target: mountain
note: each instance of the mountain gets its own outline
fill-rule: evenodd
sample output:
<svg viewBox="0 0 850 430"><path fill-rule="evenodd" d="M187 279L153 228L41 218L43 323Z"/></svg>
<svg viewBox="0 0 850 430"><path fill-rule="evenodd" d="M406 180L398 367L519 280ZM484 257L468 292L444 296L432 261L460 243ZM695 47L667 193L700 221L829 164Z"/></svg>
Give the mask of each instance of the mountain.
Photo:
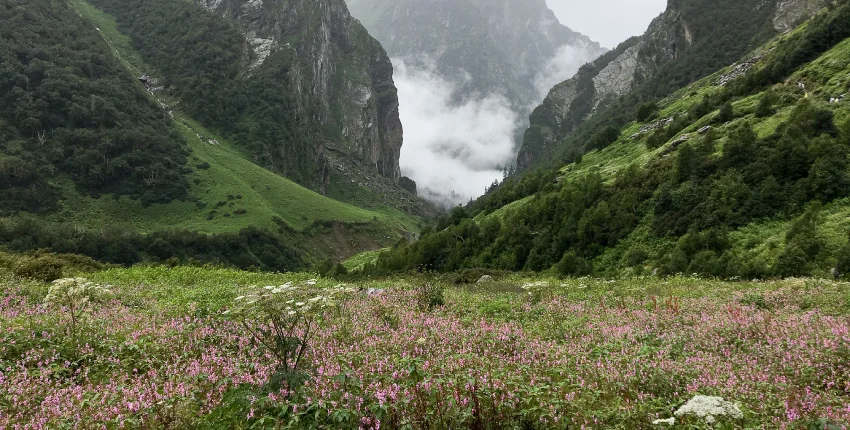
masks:
<svg viewBox="0 0 850 430"><path fill-rule="evenodd" d="M321 190L331 181L333 165L328 159L328 152L342 153L359 161L364 167L397 183L400 177L398 161L402 140L401 124L398 118L398 103L392 78L392 66L382 48L348 13L344 2L332 0L313 2L282 0L261 2L243 1L199 0L192 4L166 0L144 1L94 0L92 4L115 17L122 31L154 69L147 74L161 79L159 85L174 89L177 108L184 109L199 121L231 137L261 164L306 186Z"/></svg>
<svg viewBox="0 0 850 430"><path fill-rule="evenodd" d="M590 60L604 51L598 44L560 24L552 11L548 9L544 0L523 1L519 0L347 0L351 11L383 45L389 55L412 63L431 67L460 86L458 99L495 93L506 96L518 110L537 101L538 91L535 87L535 77L567 46L577 47Z"/></svg>
<svg viewBox="0 0 850 430"><path fill-rule="evenodd" d="M339 260L362 250L379 248L418 231L421 218L433 213L432 207L409 192L415 185L400 186L398 160L402 137L391 65L382 47L349 15L343 2L219 2L38 0L0 5L0 89L0 200L0 241L18 251L43 248L85 254L120 263L177 258L275 270L298 268L328 258Z"/></svg>
<svg viewBox="0 0 850 430"><path fill-rule="evenodd" d="M455 210L417 242L398 246L363 268L370 275L407 270L453 271L476 268L545 271L561 275L596 276L698 274L704 276L757 279L803 275L834 276L850 273L850 38L850 2L844 0L831 5L800 26L742 54L739 58L647 105L637 106L624 113L630 118L619 125L614 120L586 133L605 137L586 152L558 165L558 158L531 173L513 176L476 202ZM761 33L742 24L735 27L744 32L727 36L730 41ZM656 78L672 70L663 65L635 89L641 91ZM696 48L700 25L680 27L682 37L690 32ZM772 26L777 8L764 9L763 22ZM658 34L658 25L675 15L659 18L650 34ZM698 62L679 70L700 73ZM682 59L689 54L677 51L661 51ZM672 2L686 16L685 2ZM580 132L595 123L589 121L577 127ZM627 43L624 52L641 41Z"/></svg>
<svg viewBox="0 0 850 430"><path fill-rule="evenodd" d="M593 122L588 130L603 130L608 119L635 108L639 104L652 102L731 63L777 34L784 32L822 7L825 2L818 0L720 0L671 0L665 12L653 21L644 35L628 40L613 51L586 66L573 78L556 86L533 113L520 150L517 163L519 170L528 170L555 156L560 160L570 159L600 143L594 136L583 134L573 141L565 142L585 121Z"/></svg>

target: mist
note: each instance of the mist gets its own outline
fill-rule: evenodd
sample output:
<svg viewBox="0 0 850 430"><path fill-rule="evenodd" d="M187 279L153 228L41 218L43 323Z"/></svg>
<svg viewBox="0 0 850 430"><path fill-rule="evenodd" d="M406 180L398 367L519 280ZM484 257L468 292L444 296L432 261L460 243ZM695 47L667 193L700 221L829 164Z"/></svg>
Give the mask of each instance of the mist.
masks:
<svg viewBox="0 0 850 430"><path fill-rule="evenodd" d="M400 100L400 116L404 129L404 141L400 162L403 174L416 181L421 196L446 208L465 203L482 195L491 184L503 178L505 168L514 164L520 142L515 141L519 129L527 121L504 96L496 93L459 101L458 93L462 90L455 81L440 75L431 61L419 59L412 61L394 57L394 78ZM544 99L552 87L574 76L581 66L594 59L591 48L578 45L567 45L562 47L533 80L535 99L528 112ZM466 80L475 79L467 75Z"/></svg>
<svg viewBox="0 0 850 430"><path fill-rule="evenodd" d="M542 71L535 77L533 83L537 94L536 105L543 101L553 87L575 76L575 75L582 66L596 59L599 53L595 53L589 47L580 45L563 45L556 53L554 57L550 59Z"/></svg>
<svg viewBox="0 0 850 430"><path fill-rule="evenodd" d="M458 87L435 71L434 66L411 66L402 59L393 59L395 71L394 80L399 93L401 121L404 127L404 142L400 161L403 174L415 180L423 197L448 207L464 203L483 194L494 181L502 179L504 167L513 164L515 155L514 134L519 118L505 97L493 94L460 102L453 102Z"/></svg>

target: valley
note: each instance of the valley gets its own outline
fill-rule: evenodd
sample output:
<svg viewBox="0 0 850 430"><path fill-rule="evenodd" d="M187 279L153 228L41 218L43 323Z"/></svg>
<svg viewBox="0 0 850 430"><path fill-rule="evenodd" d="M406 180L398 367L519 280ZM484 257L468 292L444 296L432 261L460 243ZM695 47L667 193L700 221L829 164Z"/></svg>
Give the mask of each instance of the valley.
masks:
<svg viewBox="0 0 850 430"><path fill-rule="evenodd" d="M13 0L0 3L0 429L422 429L778 429L845 430L850 428L850 94L850 3L846 0L672 0L646 30L610 50L563 25L546 1L488 0Z"/></svg>

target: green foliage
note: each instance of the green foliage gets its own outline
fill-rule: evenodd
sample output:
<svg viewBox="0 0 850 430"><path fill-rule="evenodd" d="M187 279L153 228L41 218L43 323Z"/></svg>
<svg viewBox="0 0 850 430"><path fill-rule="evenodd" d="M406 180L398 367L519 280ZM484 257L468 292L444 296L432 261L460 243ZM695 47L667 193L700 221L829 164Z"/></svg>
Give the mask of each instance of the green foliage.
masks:
<svg viewBox="0 0 850 430"><path fill-rule="evenodd" d="M41 251L24 255L17 255L0 252L0 268L5 268L15 275L24 278L47 282L51 282L66 275L102 270L107 266L85 256L72 254L53 254Z"/></svg>
<svg viewBox="0 0 850 430"><path fill-rule="evenodd" d="M593 270L591 264L585 259L579 256L574 252L570 251L565 254L557 266L558 273L567 276L583 276L591 274Z"/></svg>
<svg viewBox="0 0 850 430"><path fill-rule="evenodd" d="M816 204L807 209L803 216L792 224L786 235L786 248L779 258L778 263L778 270L780 274L785 276L798 275L810 275L813 268L811 262L815 260L822 249L822 243L819 237L817 229L820 207Z"/></svg>
<svg viewBox="0 0 850 430"><path fill-rule="evenodd" d="M78 328L85 313L92 304L102 300L110 295L109 290L84 278L67 278L53 281L44 300L44 307L66 312L70 318L70 324L68 328L71 337L75 355L78 349Z"/></svg>
<svg viewBox="0 0 850 430"><path fill-rule="evenodd" d="M163 231L145 234L120 228L103 228L99 230L87 230L64 224L49 224L29 219L17 221L0 221L0 243L5 244L13 251L47 250L58 254L81 254L103 262L126 265L142 262L164 262L175 259L185 264L190 263L223 265L246 269L261 269L273 271L289 271L304 267L302 252L293 246L296 241L293 232L286 230L275 232L253 228L244 229L238 232L210 235L182 230ZM49 257L42 266L37 260L32 263L33 270L53 265L54 257Z"/></svg>
<svg viewBox="0 0 850 430"><path fill-rule="evenodd" d="M749 73L745 78L737 80L730 86L729 91L733 94L747 94L755 89L781 82L795 70L816 58L850 36L850 4L845 0L835 1L829 13L821 14L810 20L804 28L791 34L771 55L767 63L753 73Z"/></svg>
<svg viewBox="0 0 850 430"><path fill-rule="evenodd" d="M349 272L347 268L341 263L336 263L331 259L324 260L317 268L316 272L323 277L327 277L331 278L338 279L345 277Z"/></svg>
<svg viewBox="0 0 850 430"><path fill-rule="evenodd" d="M202 123L232 139L253 154L258 163L276 172L286 172L287 176L303 184L312 185L314 164L313 159L314 148L296 113L296 89L290 88L288 51L284 50L269 57L262 68L254 72L251 79L243 79L240 73L245 60L242 53L244 40L236 26L188 2L164 0L144 1L92 0L92 4L115 17L121 31L130 37L133 47L141 53L142 57L162 74L165 84L174 89L176 97L184 102L187 113Z"/></svg>
<svg viewBox="0 0 850 430"><path fill-rule="evenodd" d="M0 210L0 216L25 211L41 213L55 211L59 194L54 182L60 178L70 179L81 193L97 196L104 194L126 195L148 204L183 199L188 196L188 183L184 175L186 156L185 143L170 125L170 119L146 95L137 81L125 71L95 30L63 2L38 0L24 3L7 3L0 7L0 19L4 24L0 30L0 61L4 66L0 73L0 199L5 203Z"/></svg>
<svg viewBox="0 0 850 430"><path fill-rule="evenodd" d="M636 112L635 119L637 122L646 123L656 118L659 110L658 106L656 102L649 102L639 106Z"/></svg>
<svg viewBox="0 0 850 430"><path fill-rule="evenodd" d="M848 232L848 242L841 250L839 254L838 264L835 268L838 276L846 278L850 277L850 232Z"/></svg>
<svg viewBox="0 0 850 430"><path fill-rule="evenodd" d="M444 289L442 285L431 282L422 282L414 285L414 290L416 302L420 310L425 311L430 311L445 304Z"/></svg>
<svg viewBox="0 0 850 430"><path fill-rule="evenodd" d="M716 118L716 123L722 124L730 121L734 119L735 117L733 106L731 102L726 102L721 108Z"/></svg>
<svg viewBox="0 0 850 430"><path fill-rule="evenodd" d="M47 256L42 256L35 258L26 258L13 269L13 273L18 276L37 280L45 282L51 282L62 277L64 265L62 261L53 257Z"/></svg>
<svg viewBox="0 0 850 430"><path fill-rule="evenodd" d="M639 116L638 111L650 101L669 96L679 89L739 60L745 55L775 35L772 23L775 11L774 4L765 6L757 0L700 0L672 3L670 7L675 8L676 18L688 23L687 36L677 24L664 23L657 33L666 35L659 40L657 35L647 35L638 55L654 67L637 74L634 88L627 94L617 99L603 100L593 112L576 109L575 102L566 116L545 102L531 116L531 126L524 140L524 151L532 152L538 162L534 167L556 168L595 148L592 144L599 131L611 127L622 129L637 117L645 117L651 110L645 107ZM588 72L602 69L627 49L642 41L634 37L587 67ZM595 95L591 79L581 79L580 75L571 81L581 98L586 94ZM693 122L711 112L711 101L706 100L704 104L695 106L689 113ZM555 148L546 148L541 144L544 131L551 131L559 145ZM657 136L649 147L655 149L668 140ZM556 118L564 118L560 127Z"/></svg>
<svg viewBox="0 0 850 430"><path fill-rule="evenodd" d="M777 94L772 90L767 91L760 97L759 102L755 112L756 117L761 118L765 118L770 116L774 114L774 106L777 102Z"/></svg>

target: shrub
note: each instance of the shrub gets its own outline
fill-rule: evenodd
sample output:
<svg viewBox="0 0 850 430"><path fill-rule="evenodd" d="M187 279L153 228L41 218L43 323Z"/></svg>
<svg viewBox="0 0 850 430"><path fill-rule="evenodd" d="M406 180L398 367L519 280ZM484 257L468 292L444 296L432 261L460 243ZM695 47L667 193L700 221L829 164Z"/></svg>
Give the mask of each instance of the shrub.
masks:
<svg viewBox="0 0 850 430"><path fill-rule="evenodd" d="M730 121L734 119L734 111L733 106L731 102L727 102L722 106L716 119L716 123L722 124Z"/></svg>
<svg viewBox="0 0 850 430"><path fill-rule="evenodd" d="M414 290L417 304L421 311L430 311L437 307L443 306L445 304L444 297L444 291L443 287L432 283L424 283L415 285Z"/></svg>
<svg viewBox="0 0 850 430"><path fill-rule="evenodd" d="M557 264L557 269L560 274L564 276L585 276L592 273L592 265L584 258L579 256L574 252L565 253L558 265Z"/></svg>
<svg viewBox="0 0 850 430"><path fill-rule="evenodd" d="M636 120L639 122L647 122L657 117L658 109L658 104L654 102L650 102L642 105L637 109L636 116Z"/></svg>
<svg viewBox="0 0 850 430"><path fill-rule="evenodd" d="M837 275L846 278L850 278L850 242L848 242L841 250L839 254L838 261L836 267Z"/></svg>
<svg viewBox="0 0 850 430"><path fill-rule="evenodd" d="M66 265L62 260L52 256L42 256L34 258L28 257L24 257L13 270L14 274L19 277L37 280L45 282L50 282L62 278L64 269Z"/></svg>
<svg viewBox="0 0 850 430"><path fill-rule="evenodd" d="M751 293L748 293L738 301L743 305L750 306L760 310L766 310L770 308L763 294L755 292Z"/></svg>
<svg viewBox="0 0 850 430"><path fill-rule="evenodd" d="M635 248L630 248L624 256L624 258L628 267L635 267L641 265L646 262L649 258L649 254L646 250L642 248L637 247Z"/></svg>

